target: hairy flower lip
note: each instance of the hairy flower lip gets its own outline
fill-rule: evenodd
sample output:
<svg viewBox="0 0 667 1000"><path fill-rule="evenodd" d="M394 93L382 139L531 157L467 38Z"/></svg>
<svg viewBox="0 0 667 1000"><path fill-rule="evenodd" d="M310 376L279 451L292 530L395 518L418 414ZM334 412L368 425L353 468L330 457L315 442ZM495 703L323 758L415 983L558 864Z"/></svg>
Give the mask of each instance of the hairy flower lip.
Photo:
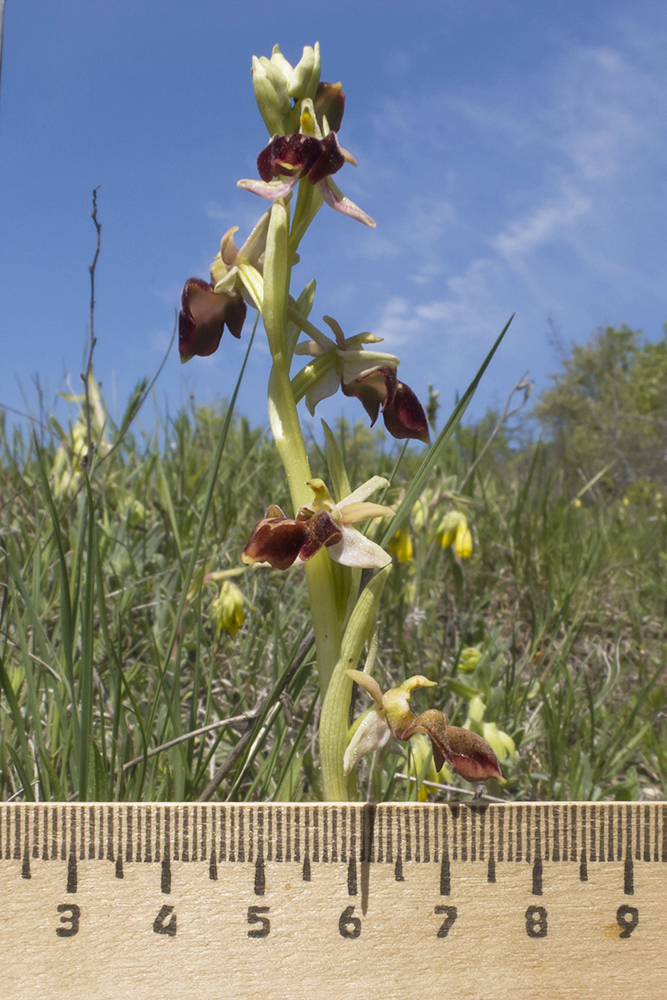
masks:
<svg viewBox="0 0 667 1000"><path fill-rule="evenodd" d="M303 521L283 517L265 517L256 524L241 555L241 561L247 564L266 563L279 570L287 570L295 561L308 536L307 524Z"/></svg>
<svg viewBox="0 0 667 1000"><path fill-rule="evenodd" d="M295 133L287 136L275 134L267 145L262 149L257 158L258 173L263 181L268 183L278 176L298 177L306 175L311 169L321 154L321 141L317 138L299 133Z"/></svg>
<svg viewBox="0 0 667 1000"><path fill-rule="evenodd" d="M247 310L246 304L238 294L231 295L224 292L215 293L212 285L198 278L190 278L185 283L182 293L178 323L179 331L179 352L182 364L186 362L194 356L209 356L217 350L226 325L233 337L240 337Z"/></svg>
<svg viewBox="0 0 667 1000"><path fill-rule="evenodd" d="M474 782L495 778L504 782L497 758L491 747L479 736L470 730L448 725L445 716L436 710L428 710L416 718L410 729L410 734L422 732L427 734L432 741L435 768L439 771L445 761L466 780Z"/></svg>

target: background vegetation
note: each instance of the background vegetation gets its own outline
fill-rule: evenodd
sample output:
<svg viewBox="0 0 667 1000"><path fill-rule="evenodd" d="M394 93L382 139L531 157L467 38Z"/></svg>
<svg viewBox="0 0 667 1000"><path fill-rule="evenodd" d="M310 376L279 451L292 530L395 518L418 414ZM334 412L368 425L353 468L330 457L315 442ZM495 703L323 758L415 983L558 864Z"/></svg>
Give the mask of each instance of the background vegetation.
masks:
<svg viewBox="0 0 667 1000"><path fill-rule="evenodd" d="M315 731L319 711L302 571L243 570L238 554L269 501L289 507L281 470L267 432L232 414L225 402L184 412L145 435L131 421L145 386L140 386L117 427L91 379L89 396L68 428L51 417L36 431L0 420L0 791L5 800L307 799L320 797ZM439 687L414 695L420 707L438 706L459 726L475 704L485 719L513 737L518 752L503 763L508 785L488 788L492 795L513 799L660 799L666 791L666 570L667 336L653 343L627 328L602 330L563 358L562 368L534 408L534 418L502 424L479 462L480 452L498 421L496 413L458 431L411 517L409 560L397 561L383 597L377 678L384 689L415 673L426 673ZM396 500L419 462L415 452L392 450L381 432L342 423L339 430L353 487L379 472L393 478L389 501ZM405 760L390 756L369 760L360 770L358 795L402 799L417 795ZM452 508L465 513L475 536L471 558L463 559L441 544L441 521ZM324 454L312 443L313 472L328 480ZM448 797L474 792L461 780ZM368 705L358 691L356 713Z"/></svg>

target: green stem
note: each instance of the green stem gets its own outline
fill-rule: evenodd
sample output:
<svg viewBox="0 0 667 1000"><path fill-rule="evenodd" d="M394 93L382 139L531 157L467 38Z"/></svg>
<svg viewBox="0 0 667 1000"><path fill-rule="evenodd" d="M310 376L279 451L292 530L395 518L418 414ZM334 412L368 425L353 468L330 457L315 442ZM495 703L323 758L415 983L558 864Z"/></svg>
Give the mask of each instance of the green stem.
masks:
<svg viewBox="0 0 667 1000"><path fill-rule="evenodd" d="M345 671L356 668L364 646L374 632L378 605L386 581L391 570L389 565L371 579L360 596L352 613L342 641L339 658L334 670L323 705L320 723L319 737L324 797L328 801L342 801L348 798L348 780L344 772L343 759L348 744L349 712L352 688L352 681Z"/></svg>
<svg viewBox="0 0 667 1000"><path fill-rule="evenodd" d="M272 208L264 264L263 317L273 361L268 393L268 414L277 449L285 470L294 511L312 501L312 493L306 484L312 477L289 376L286 336L287 311L292 255L289 247L287 206L278 200ZM327 554L322 550L305 565L316 644L320 686L323 698L339 655L342 627L337 612L335 589Z"/></svg>

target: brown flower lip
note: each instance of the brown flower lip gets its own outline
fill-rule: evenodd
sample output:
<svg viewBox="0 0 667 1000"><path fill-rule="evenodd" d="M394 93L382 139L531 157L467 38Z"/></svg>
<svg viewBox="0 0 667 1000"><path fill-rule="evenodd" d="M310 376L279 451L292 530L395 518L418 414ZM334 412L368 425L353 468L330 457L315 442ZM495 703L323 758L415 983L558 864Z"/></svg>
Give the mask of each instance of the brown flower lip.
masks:
<svg viewBox="0 0 667 1000"><path fill-rule="evenodd" d="M287 518L279 507L273 505L267 510L265 518L261 519L255 526L241 556L242 563L251 564L259 562L269 563L273 568L284 570L293 565L297 558L305 562L324 546L336 545L342 538L342 533L326 510L320 510L309 516L302 507L296 519Z"/></svg>
<svg viewBox="0 0 667 1000"><path fill-rule="evenodd" d="M371 419L371 427L375 423L381 411L387 431L396 439L416 439L429 444L430 436L426 414L416 394L404 383L397 379L395 367L388 366L361 378L348 383L340 383L344 395L358 397Z"/></svg>
<svg viewBox="0 0 667 1000"><path fill-rule="evenodd" d="M308 176L310 183L315 184L341 169L345 162L345 158L339 147L336 135L334 130L322 139L299 133L284 136L276 134L258 156L256 165L262 181L269 182L278 176L303 177Z"/></svg>
<svg viewBox="0 0 667 1000"><path fill-rule="evenodd" d="M427 710L415 719L409 727L409 735L418 732L424 732L430 737L433 748L433 759L437 772L441 769L445 761L466 780L474 783L492 778L504 781L495 752L479 735L466 729L448 725L445 715L437 710Z"/></svg>
<svg viewBox="0 0 667 1000"><path fill-rule="evenodd" d="M179 351L181 362L185 363L194 356L209 356L217 350L226 325L233 337L240 337L247 310L244 300L238 295L229 295L225 293L214 293L212 285L198 278L190 278L185 283L182 294L178 323L179 331Z"/></svg>

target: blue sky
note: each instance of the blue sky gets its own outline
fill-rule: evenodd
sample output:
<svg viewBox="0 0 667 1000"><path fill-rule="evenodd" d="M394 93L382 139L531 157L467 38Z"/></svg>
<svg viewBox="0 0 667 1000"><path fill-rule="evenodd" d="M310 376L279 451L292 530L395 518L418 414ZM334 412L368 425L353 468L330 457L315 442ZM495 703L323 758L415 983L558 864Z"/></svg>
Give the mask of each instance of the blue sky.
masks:
<svg viewBox="0 0 667 1000"><path fill-rule="evenodd" d="M295 282L319 281L313 316L334 315L348 335L370 329L402 360L400 375L423 399L431 381L446 408L465 386L512 311L517 319L480 389L473 413L503 402L513 384L529 369L539 391L560 363L553 328L565 344L586 339L595 326L625 322L655 339L666 319L667 215L667 7L650 2L557 2L541 0L391 0L234 4L209 0L115 0L111 5L81 0L7 0L0 105L0 405L36 412L34 380L38 376L50 403L67 383L78 389L89 312L89 266L94 248L90 193L97 184L103 234L97 279L95 372L120 411L139 376L153 375L170 340L182 284L190 275L205 277L224 230L238 224L241 240L262 212L265 203L236 187L237 178L256 176L255 157L268 138L254 104L250 79L251 55L269 54L275 41L293 63L305 44L322 43L323 79L342 80L348 101L340 139L359 161L336 177L343 191L378 221L375 231L323 208L304 242ZM232 392L249 325L240 344L226 334L217 355L181 366L174 350L157 384L159 406L173 413L193 395L199 402ZM265 422L266 346L255 348L240 406L257 422ZM321 408L324 416L363 417L357 402L338 397Z"/></svg>

